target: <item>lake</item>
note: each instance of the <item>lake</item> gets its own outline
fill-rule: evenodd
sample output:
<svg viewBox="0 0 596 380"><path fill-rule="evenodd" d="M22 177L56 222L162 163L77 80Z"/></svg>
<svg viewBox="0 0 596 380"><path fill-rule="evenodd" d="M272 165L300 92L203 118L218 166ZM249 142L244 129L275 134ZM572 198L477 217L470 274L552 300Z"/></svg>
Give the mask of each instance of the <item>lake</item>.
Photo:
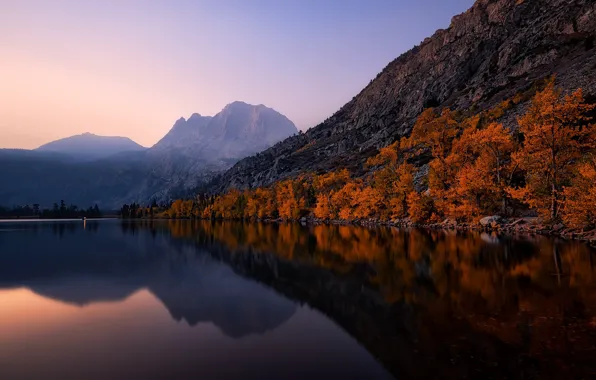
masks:
<svg viewBox="0 0 596 380"><path fill-rule="evenodd" d="M500 236L495 234L339 226L304 226L297 224L266 224L232 222L91 220L60 222L0 223L0 379L321 379L400 379L454 378L504 379L587 378L596 374L596 282L594 252L584 244L534 236Z"/></svg>

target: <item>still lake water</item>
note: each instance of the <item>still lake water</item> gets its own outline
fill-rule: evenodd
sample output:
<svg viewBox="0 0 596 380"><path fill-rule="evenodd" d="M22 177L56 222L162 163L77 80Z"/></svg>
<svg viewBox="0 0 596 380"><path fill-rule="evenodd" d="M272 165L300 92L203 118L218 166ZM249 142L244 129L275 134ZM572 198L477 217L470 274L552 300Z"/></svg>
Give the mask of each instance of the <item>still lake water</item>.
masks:
<svg viewBox="0 0 596 380"><path fill-rule="evenodd" d="M314 226L176 221L131 222L113 221L0 223L0 379L403 379L450 378L508 379L592 378L596 373L596 277L593 253L586 245L538 237L505 237L487 234L340 226Z"/></svg>

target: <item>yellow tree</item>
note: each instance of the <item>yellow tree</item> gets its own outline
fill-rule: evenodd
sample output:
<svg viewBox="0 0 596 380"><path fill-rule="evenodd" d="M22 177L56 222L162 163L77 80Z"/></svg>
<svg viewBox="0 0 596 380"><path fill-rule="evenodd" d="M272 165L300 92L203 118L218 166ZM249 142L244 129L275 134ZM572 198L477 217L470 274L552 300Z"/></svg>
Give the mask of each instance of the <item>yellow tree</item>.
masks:
<svg viewBox="0 0 596 380"><path fill-rule="evenodd" d="M462 129L460 124L457 119L457 114L446 108L438 116L433 109L426 109L418 118L413 128L411 136L407 139L402 140L402 147L412 149L419 154L426 152L430 152L432 156L429 166L428 184L431 195L437 199L437 204L444 212L448 207L448 202L449 192L454 183L455 175L454 161L449 158L454 141Z"/></svg>
<svg viewBox="0 0 596 380"><path fill-rule="evenodd" d="M270 188L257 188L255 191L255 196L258 201L258 211L257 216L260 218L270 218L274 217L276 212L277 208L275 201L275 196L273 192Z"/></svg>
<svg viewBox="0 0 596 380"><path fill-rule="evenodd" d="M438 221L434 212L434 202L432 198L427 194L422 194L415 191L411 191L407 197L408 215L411 221L415 223L425 223Z"/></svg>
<svg viewBox="0 0 596 380"><path fill-rule="evenodd" d="M350 175L348 169L342 169L337 171L333 171L322 175L315 176L313 180L314 188L316 192L328 191L331 190L337 190L345 185L350 179Z"/></svg>
<svg viewBox="0 0 596 380"><path fill-rule="evenodd" d="M364 186L359 188L355 188L351 195L351 202L352 216L355 218L369 218L377 216L383 203L383 196L378 190L369 186Z"/></svg>
<svg viewBox="0 0 596 380"><path fill-rule="evenodd" d="M587 149L594 148L594 126L587 123L589 119L584 115L595 107L585 103L581 88L571 94L563 96L561 90L555 87L554 78L547 83L545 89L536 94L527 113L518 120L519 126L524 138L522 148L514 154L514 160L526 173L526 183L524 187L510 191L513 196L525 202L552 221L559 219L562 205L562 191L564 186L568 184L573 172L572 167Z"/></svg>
<svg viewBox="0 0 596 380"><path fill-rule="evenodd" d="M276 197L278 208L279 216L284 219L297 219L300 215L301 211L304 207L304 199L296 193L294 180L286 180L277 184L276 189Z"/></svg>
<svg viewBox="0 0 596 380"><path fill-rule="evenodd" d="M168 215L172 218L179 218L183 217L183 205L184 201L180 199L173 202L168 211Z"/></svg>
<svg viewBox="0 0 596 380"><path fill-rule="evenodd" d="M360 187L354 181L350 181L337 191L332 192L330 196L330 214L332 218L338 218L346 220L352 219L352 202L353 196Z"/></svg>
<svg viewBox="0 0 596 380"><path fill-rule="evenodd" d="M475 203L474 208L481 212L491 212L499 208L502 213L506 213L507 201L506 188L509 186L513 169L511 162L511 155L514 149L514 142L510 133L500 124L493 123L480 130L466 131L454 147L454 152L464 155L472 154L473 158L469 160L464 160L456 178L456 193L458 197Z"/></svg>
<svg viewBox="0 0 596 380"><path fill-rule="evenodd" d="M380 166L373 174L372 185L382 197L382 202L387 210L383 210L381 217L405 217L407 214L407 204L406 199L409 192L413 191L413 174L415 170L414 166L406 162L407 157L400 148L400 143L396 142L381 149L378 155L372 157L367 160L367 166L373 167ZM370 193L371 196L376 194Z"/></svg>
<svg viewBox="0 0 596 380"><path fill-rule="evenodd" d="M258 197L257 199L256 191L252 192L245 192L245 194L247 201L246 206L244 210L244 217L248 219L254 218L258 217L260 204Z"/></svg>
<svg viewBox="0 0 596 380"><path fill-rule="evenodd" d="M181 217L186 218L190 218L193 216L193 212L194 204L193 200L186 200L182 202L181 211Z"/></svg>
<svg viewBox="0 0 596 380"><path fill-rule="evenodd" d="M328 193L320 193L317 197L317 201L316 206L313 211L314 217L325 220L329 219L331 217L330 202L329 200L330 196Z"/></svg>
<svg viewBox="0 0 596 380"><path fill-rule="evenodd" d="M565 197L565 201L562 216L565 223L569 226L579 228L588 226L592 227L596 227L596 158L591 157L577 167L577 171L572 181L572 186L565 188L563 193Z"/></svg>

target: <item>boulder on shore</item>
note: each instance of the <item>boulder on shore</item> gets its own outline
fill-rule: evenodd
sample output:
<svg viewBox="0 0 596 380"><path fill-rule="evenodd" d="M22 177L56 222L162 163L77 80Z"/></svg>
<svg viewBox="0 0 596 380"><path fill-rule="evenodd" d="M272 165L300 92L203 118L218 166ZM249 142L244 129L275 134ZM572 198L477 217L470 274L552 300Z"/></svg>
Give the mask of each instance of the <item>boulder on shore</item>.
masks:
<svg viewBox="0 0 596 380"><path fill-rule="evenodd" d="M484 227L493 227L498 225L501 224L502 220L503 219L499 216L496 215L492 216L488 216L481 219L480 219L479 223Z"/></svg>

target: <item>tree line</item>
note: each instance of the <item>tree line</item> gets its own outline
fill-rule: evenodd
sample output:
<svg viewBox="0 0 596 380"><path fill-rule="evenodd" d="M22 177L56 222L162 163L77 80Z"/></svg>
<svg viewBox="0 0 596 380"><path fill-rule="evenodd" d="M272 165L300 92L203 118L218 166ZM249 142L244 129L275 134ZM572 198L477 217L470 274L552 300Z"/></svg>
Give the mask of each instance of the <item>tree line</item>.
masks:
<svg viewBox="0 0 596 380"><path fill-rule="evenodd" d="M87 209L81 208L75 205L67 205L63 199L58 203L54 203L52 208L43 208L38 204L26 205L22 206L4 207L0 206L0 217L17 218L24 218L29 217L33 218L50 219L73 218L87 217L90 218L97 218L103 215L97 204L92 207L88 207Z"/></svg>
<svg viewBox="0 0 596 380"><path fill-rule="evenodd" d="M156 201L152 200L149 205L143 207L140 203L125 204L122 206L119 213L122 218L127 219L138 219L153 218L158 217L163 218L166 212L170 206L168 204L164 204L158 205Z"/></svg>
<svg viewBox="0 0 596 380"><path fill-rule="evenodd" d="M565 95L556 85L553 77L546 82L544 88L536 93L524 114L517 119L517 128L509 130L497 121L504 113L525 100L519 95L503 102L491 110L470 116L448 109L426 109L418 118L409 137L405 137L380 150L377 155L368 159L365 165L368 175L356 178L346 168L323 174L308 173L295 178L280 181L270 186L241 191L234 189L216 196L201 194L194 199L176 200L169 207L154 211L150 216L171 218L276 219L293 220L308 216L324 220L345 220L368 219L389 220L400 219L422 224L440 222L448 218L462 223L473 222L487 215L500 215L506 217L533 212L548 224L561 223L573 228L596 227L596 127L591 121L595 106L586 102L581 89ZM420 169L412 163L425 159L429 162Z"/></svg>

